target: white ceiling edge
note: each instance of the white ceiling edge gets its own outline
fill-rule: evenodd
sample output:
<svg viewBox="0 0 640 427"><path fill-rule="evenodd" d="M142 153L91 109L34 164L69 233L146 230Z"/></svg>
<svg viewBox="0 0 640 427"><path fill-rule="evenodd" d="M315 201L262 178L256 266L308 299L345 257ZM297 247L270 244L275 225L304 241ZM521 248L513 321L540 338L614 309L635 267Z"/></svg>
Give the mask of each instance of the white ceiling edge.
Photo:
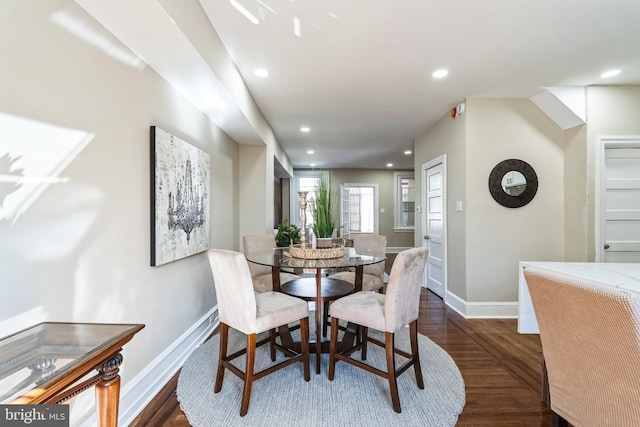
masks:
<svg viewBox="0 0 640 427"><path fill-rule="evenodd" d="M547 87L529 99L562 129L566 130L585 123L586 121L586 99L585 88L580 86L568 86L564 87Z"/></svg>
<svg viewBox="0 0 640 427"><path fill-rule="evenodd" d="M191 43L168 13L157 0L137 0L133 2L126 0L74 0L86 11L131 50L139 56L162 77L197 108L210 118L213 122L238 143L243 144L262 145L266 143L222 82ZM145 25L142 30L139 22L152 22L154 25Z"/></svg>

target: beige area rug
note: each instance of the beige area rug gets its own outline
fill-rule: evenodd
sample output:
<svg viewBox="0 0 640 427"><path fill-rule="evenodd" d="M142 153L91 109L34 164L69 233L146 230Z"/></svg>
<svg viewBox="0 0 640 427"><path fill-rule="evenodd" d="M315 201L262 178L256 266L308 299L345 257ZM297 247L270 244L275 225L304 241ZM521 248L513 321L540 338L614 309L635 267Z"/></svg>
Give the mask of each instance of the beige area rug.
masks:
<svg viewBox="0 0 640 427"><path fill-rule="evenodd" d="M314 363L315 354L311 356L311 382L304 382L301 362L289 366L254 382L248 414L244 417L238 416L243 385L241 380L227 370L221 392L213 394L218 354L219 335L216 335L192 352L185 363L179 377L177 389L178 400L191 425L196 427L231 426L333 426L404 426L439 427L454 426L465 404L465 387L463 379L453 359L440 347L423 335L419 335L419 349L425 386L422 391L417 387L413 367L406 371L398 378L398 384L402 413L395 413L392 408L387 380L343 362L337 362L334 382L327 379L328 354L322 354L321 374L315 374ZM367 363L383 369L386 365L383 349L372 344L368 348ZM258 348L256 359L256 371L272 365L267 345ZM239 349L244 346L244 334L231 330L229 350ZM396 346L409 351L408 327L396 334ZM383 333L370 329L370 336L384 340ZM244 357L239 357L236 365L244 369ZM397 366L404 362L404 358L396 356ZM277 362L285 357L278 351ZM359 359L358 352L353 355Z"/></svg>

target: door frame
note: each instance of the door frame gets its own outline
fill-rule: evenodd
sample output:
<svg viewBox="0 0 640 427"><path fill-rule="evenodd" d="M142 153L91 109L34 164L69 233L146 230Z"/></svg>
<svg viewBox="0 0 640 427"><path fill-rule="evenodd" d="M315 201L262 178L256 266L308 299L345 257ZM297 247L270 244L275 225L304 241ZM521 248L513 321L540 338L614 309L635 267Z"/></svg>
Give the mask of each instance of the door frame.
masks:
<svg viewBox="0 0 640 427"><path fill-rule="evenodd" d="M443 268L443 299L446 303L448 292L448 274L447 231L448 218L447 215L447 171L446 154L443 154L421 165L421 208L422 212L421 219L421 228L422 236L424 236L427 230L427 220L428 213L426 195L426 182L427 170L440 164L442 165L442 213L443 223L442 248L443 260L442 264ZM423 287L427 287L428 270L425 268L425 274L423 278ZM424 237L418 237L421 241L421 246L425 247L425 241Z"/></svg>
<svg viewBox="0 0 640 427"><path fill-rule="evenodd" d="M605 177L605 163L606 159L605 152L607 148L640 148L640 135L606 135L598 137L597 142L595 167L596 165L595 178L595 254L596 262L604 262L605 257L604 250L605 209L606 207L604 200L606 180Z"/></svg>

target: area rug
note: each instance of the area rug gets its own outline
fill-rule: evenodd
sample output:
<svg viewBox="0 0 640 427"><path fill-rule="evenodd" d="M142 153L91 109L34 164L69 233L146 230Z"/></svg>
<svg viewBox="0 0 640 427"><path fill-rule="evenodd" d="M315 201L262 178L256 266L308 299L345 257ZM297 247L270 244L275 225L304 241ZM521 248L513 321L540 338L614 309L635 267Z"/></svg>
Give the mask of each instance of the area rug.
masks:
<svg viewBox="0 0 640 427"><path fill-rule="evenodd" d="M425 387L422 391L417 387L413 368L408 369L397 379L402 413L395 413L392 408L387 380L343 362L337 362L334 381L327 380L328 354L322 354L320 374L315 374L315 354L310 357L311 381L304 382L302 363L293 364L254 382L248 414L240 418L239 413L243 385L240 379L227 370L221 392L213 394L218 356L219 335L214 336L191 353L184 365L178 378L177 399L190 424L196 427L231 426L314 426L404 426L440 427L454 426L465 404L465 388L463 379L453 359L440 347L425 336L419 334L419 350ZM368 347L367 362L384 370L386 366L384 349L371 343ZM256 372L272 364L267 344L256 351ZM244 347L245 339L243 334L230 329L229 352ZM410 350L408 328L396 333L396 347ZM384 334L369 329L370 336L384 341ZM237 359L235 365L244 368L244 356ZM396 362L399 367L406 359L397 356ZM276 362L284 357L279 351ZM352 354L359 359L360 352Z"/></svg>

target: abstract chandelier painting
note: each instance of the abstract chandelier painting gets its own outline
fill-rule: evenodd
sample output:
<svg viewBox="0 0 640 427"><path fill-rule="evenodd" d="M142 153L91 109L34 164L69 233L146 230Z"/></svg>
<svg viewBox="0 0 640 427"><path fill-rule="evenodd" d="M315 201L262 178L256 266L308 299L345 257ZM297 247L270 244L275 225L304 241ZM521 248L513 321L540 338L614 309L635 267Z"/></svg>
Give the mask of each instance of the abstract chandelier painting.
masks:
<svg viewBox="0 0 640 427"><path fill-rule="evenodd" d="M151 126L150 138L151 144L151 265L156 266L205 251L209 248L210 176L210 159L209 154L173 135L155 126Z"/></svg>

